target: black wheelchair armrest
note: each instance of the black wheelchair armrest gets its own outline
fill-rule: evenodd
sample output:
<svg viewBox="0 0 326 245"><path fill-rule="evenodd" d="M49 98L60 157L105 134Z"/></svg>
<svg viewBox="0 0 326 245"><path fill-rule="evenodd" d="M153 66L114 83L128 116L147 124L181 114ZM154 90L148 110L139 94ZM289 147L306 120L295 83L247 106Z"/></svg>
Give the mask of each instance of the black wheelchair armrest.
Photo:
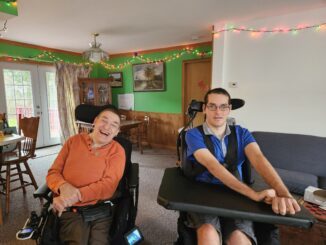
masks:
<svg viewBox="0 0 326 245"><path fill-rule="evenodd" d="M139 164L137 163L132 163L129 171L129 179L128 184L129 188L134 188L138 187L139 183Z"/></svg>
<svg viewBox="0 0 326 245"><path fill-rule="evenodd" d="M48 187L46 183L43 183L33 194L34 198L46 198L44 199L49 200L49 194L51 191Z"/></svg>

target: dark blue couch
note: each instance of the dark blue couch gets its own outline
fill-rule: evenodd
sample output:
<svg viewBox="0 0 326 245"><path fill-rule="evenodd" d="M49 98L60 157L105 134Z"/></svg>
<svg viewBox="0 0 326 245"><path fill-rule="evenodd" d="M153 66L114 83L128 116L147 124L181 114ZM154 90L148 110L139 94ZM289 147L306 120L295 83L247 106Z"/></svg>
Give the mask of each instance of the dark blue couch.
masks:
<svg viewBox="0 0 326 245"><path fill-rule="evenodd" d="M306 187L310 185L321 188L326 189L326 138L314 136L294 134L267 132L259 132L257 131L252 133L264 154L274 167L286 185L292 193L303 195ZM255 185L258 185L261 180L254 171L254 177L256 182Z"/></svg>

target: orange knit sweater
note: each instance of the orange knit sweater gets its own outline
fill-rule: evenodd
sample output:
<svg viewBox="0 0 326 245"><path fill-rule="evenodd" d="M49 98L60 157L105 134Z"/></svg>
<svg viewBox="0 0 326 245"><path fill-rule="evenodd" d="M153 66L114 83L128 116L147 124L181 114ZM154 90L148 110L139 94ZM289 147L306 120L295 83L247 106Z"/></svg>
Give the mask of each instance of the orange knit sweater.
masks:
<svg viewBox="0 0 326 245"><path fill-rule="evenodd" d="M58 194L58 189L63 183L67 182L80 189L82 201L73 205L81 206L95 204L97 201L111 198L114 193L123 174L125 163L125 153L123 147L115 141L113 141L107 145L97 148L91 148L92 142L91 138L86 133L82 133L69 138L66 142L48 172L46 179L48 187L56 194Z"/></svg>

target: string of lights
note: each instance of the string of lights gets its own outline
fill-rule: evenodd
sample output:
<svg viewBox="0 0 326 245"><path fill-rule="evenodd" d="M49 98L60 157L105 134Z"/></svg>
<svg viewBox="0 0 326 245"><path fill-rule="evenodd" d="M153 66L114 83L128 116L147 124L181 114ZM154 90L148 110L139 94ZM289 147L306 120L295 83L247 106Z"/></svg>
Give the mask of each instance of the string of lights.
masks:
<svg viewBox="0 0 326 245"><path fill-rule="evenodd" d="M185 48L177 52L159 59L154 59L138 54L136 51L133 56L124 62L117 64L111 64L104 62L99 63L106 69L109 70L115 70L122 69L130 65L141 62L144 63L150 63L169 62L178 59L187 54L193 54L199 57L209 57L212 55L212 51L200 51L196 49L192 48ZM4 55L0 55L0 57L4 58L8 61L18 61L27 60L45 62L53 63L54 62L63 62L82 65L93 65L93 63L89 62L82 61L78 62L71 62L65 61L61 58L57 57L56 55L48 51L44 51L39 54L35 56L28 57L24 57Z"/></svg>
<svg viewBox="0 0 326 245"><path fill-rule="evenodd" d="M178 52L171 55L166 56L162 58L157 59L153 59L148 57L146 57L135 52L133 56L129 59L122 63L118 64L110 64L103 62L100 63L105 69L110 70L119 70L124 68L132 64L139 62L139 61L143 63L151 63L170 62L176 60L187 54L190 54L195 55L202 58L205 57L209 57L212 55L212 51L200 51L197 49L187 47Z"/></svg>
<svg viewBox="0 0 326 245"><path fill-rule="evenodd" d="M195 55L202 58L205 57L212 57L212 51L200 51L191 47L187 47L172 54L173 55L168 55L162 58L155 59L147 57L136 52L134 54L132 57L121 63L117 64L112 64L104 62L99 62L103 67L108 70L120 70L126 67L139 62L146 63L151 63L170 62L180 58L186 54L190 54ZM295 28L284 28L284 27L269 29L264 28L258 29L241 27L237 27L229 26L228 28L222 29L216 31L212 31L215 38L220 34L224 32L248 32L255 36L265 33L296 33L303 30L310 29L314 29L318 31L326 29L326 22L321 24L311 25L300 25ZM26 57L11 56L2 54L0 57L4 58L9 61L17 61L28 60L46 62L52 63L55 62L64 62L73 64L78 65L93 65L93 63L89 62L82 61L78 62L72 62L66 61L58 57L51 52L47 51L42 51L41 53L35 56L26 58ZM0 36L2 31L7 31L7 21L5 21L4 26L0 31Z"/></svg>
<svg viewBox="0 0 326 245"><path fill-rule="evenodd" d="M272 29L263 28L259 29L242 27L237 27L231 26L227 28L218 30L216 31L212 31L212 34L217 34L217 35L224 32L233 32L237 33L241 32L260 33L291 33L295 34L299 31L301 31L309 29L314 29L317 31L319 31L325 28L326 30L326 23L320 23L322 24L308 25L301 24L294 28L281 27L277 27Z"/></svg>
<svg viewBox="0 0 326 245"><path fill-rule="evenodd" d="M50 63L59 62L63 62L72 64L77 65L92 65L91 63L87 62L72 62L66 61L62 59L57 57L52 53L48 51L43 51L43 52L35 56L27 57L13 56L4 54L0 54L0 56L1 58L6 60L7 61L28 61L45 62ZM45 58L48 57L48 59Z"/></svg>

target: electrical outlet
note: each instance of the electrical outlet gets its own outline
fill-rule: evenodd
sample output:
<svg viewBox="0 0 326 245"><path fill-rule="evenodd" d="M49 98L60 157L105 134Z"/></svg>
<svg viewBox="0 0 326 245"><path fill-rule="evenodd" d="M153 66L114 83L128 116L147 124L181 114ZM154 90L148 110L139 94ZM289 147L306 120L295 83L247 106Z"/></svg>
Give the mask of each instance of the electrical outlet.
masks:
<svg viewBox="0 0 326 245"><path fill-rule="evenodd" d="M238 83L236 82L229 82L229 87L232 88L237 88L238 87Z"/></svg>

